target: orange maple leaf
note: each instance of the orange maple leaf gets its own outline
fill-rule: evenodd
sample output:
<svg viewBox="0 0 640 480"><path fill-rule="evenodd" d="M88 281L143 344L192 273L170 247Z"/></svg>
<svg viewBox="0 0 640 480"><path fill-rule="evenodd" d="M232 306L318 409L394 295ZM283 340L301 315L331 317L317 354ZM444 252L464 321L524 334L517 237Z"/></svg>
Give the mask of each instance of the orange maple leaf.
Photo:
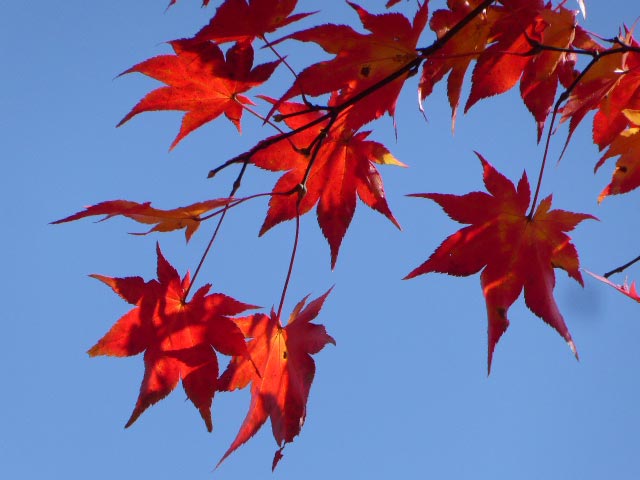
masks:
<svg viewBox="0 0 640 480"><path fill-rule="evenodd" d="M227 0L218 8L214 17L210 20L209 24L201 29L196 36L196 40L209 40L218 43L222 43L235 41L240 42L251 42L257 37L262 38L266 34L297 21L312 13L302 13L291 15L298 1L296 0Z"/></svg>
<svg viewBox="0 0 640 480"><path fill-rule="evenodd" d="M115 322L114 326L87 352L91 356L104 355L121 357L136 355L144 351L145 372L137 402L130 418L125 427L129 427L150 406L167 396L181 380L187 396L199 411L209 431L212 431L211 406L218 383L218 360L215 352L249 358L244 336L238 327L229 317L255 307L221 294L207 294L211 285L202 286L188 303L184 298L190 282L188 274L182 281L177 272L163 256L158 245L157 280L145 281L139 277L113 278L100 275L91 275L109 286L126 301L137 306Z"/></svg>
<svg viewBox="0 0 640 480"><path fill-rule="evenodd" d="M298 195L281 193L294 191L302 182L310 161L309 147L317 141L325 125L320 124L295 134L287 141L281 141L255 153L250 161L258 167L274 171L287 171L274 186L267 215L260 231L261 235L278 223L295 218L298 212L304 214L318 204L317 213L319 225L330 246L332 269L335 265L341 243L353 217L358 197L368 206L384 215L399 228L398 223L391 212L387 203L381 177L374 164L382 164L404 166L382 144L366 139L370 132L355 132L346 126L344 117L340 117L322 141L306 181L306 191L297 208ZM280 105L279 110L286 118L286 122L290 128L297 129L319 118L322 114L314 112L288 116L295 113L308 111L304 104L286 102Z"/></svg>
<svg viewBox="0 0 640 480"><path fill-rule="evenodd" d="M335 340L327 333L325 327L311 322L318 315L330 290L305 306L307 296L295 306L286 326L282 326L280 318L272 311L270 316L259 314L234 320L246 337L252 339L247 343L250 357L261 374L258 374L248 356L234 356L227 369L220 377L219 390L229 391L245 388L251 381L251 404L246 417L236 437L218 465L235 450L251 438L270 417L273 434L279 448L274 457L273 469L282 457L282 449L299 434L306 417L306 405L310 389L315 373L315 364L311 355L320 352L328 342L335 345Z"/></svg>
<svg viewBox="0 0 640 480"><path fill-rule="evenodd" d="M317 63L306 68L298 76L293 85L280 100L285 101L301 94L313 96L336 92L340 92L338 103L346 101L374 85L418 58L416 48L418 40L426 24L428 16L427 1L417 11L412 24L404 15L397 13L389 13L373 15L354 3L347 2L357 12L364 27L371 33L362 35L346 25L325 24L292 34L280 40L293 39L300 41L316 43L327 52L335 55L334 59ZM362 101L351 107L348 123L350 128L356 129L387 112L393 117L397 99L407 75L405 74L367 96L366 100Z"/></svg>
<svg viewBox="0 0 640 480"><path fill-rule="evenodd" d="M135 234L137 235L145 235L152 232L166 232L184 228L186 240L189 241L200 225L202 219L201 215L214 209L223 207L231 202L234 198L221 198L200 202L184 207L168 210L157 209L152 207L150 202L140 203L123 200L115 200L102 202L88 207L84 210L51 223L56 224L72 221L91 216L104 215L103 221L118 215L124 216L144 224L156 224L148 232Z"/></svg>
<svg viewBox="0 0 640 480"><path fill-rule="evenodd" d="M236 44L227 51L226 58L221 49L213 43L186 39L170 42L176 55L163 55L152 58L138 64L123 73L138 72L168 84L147 94L117 125L120 126L139 113L150 111L167 110L187 111L183 118L180 132L170 146L171 150L187 135L204 124L224 114L240 132L240 122L243 110L242 104L253 104L250 99L240 94L268 80L280 61L262 64L252 69L253 61L253 49L250 44Z"/></svg>
<svg viewBox="0 0 640 480"><path fill-rule="evenodd" d="M525 301L530 310L552 327L565 339L576 356L576 349L568 329L553 297L555 282L554 268L561 268L582 285L577 252L569 237L565 234L585 219L595 219L590 215L551 209L551 196L542 200L531 219L526 213L530 200L530 189L526 174L522 176L517 187L478 154L484 170L484 183L489 193L475 192L462 195L428 193L413 195L435 200L453 220L470 225L447 238L425 262L410 273L406 278L437 271L457 276L469 276L482 270L481 283L488 313L488 367L490 371L493 352L496 344L509 325L507 311L524 289Z"/></svg>

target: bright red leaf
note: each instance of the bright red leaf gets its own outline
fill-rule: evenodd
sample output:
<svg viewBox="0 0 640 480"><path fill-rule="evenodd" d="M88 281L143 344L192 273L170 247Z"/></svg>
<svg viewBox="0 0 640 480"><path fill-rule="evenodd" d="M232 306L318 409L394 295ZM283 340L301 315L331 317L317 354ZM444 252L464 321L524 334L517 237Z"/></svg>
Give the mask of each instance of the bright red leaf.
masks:
<svg viewBox="0 0 640 480"><path fill-rule="evenodd" d="M596 62L586 71L577 84L571 91L566 103L562 109L562 122L569 121L569 130L568 143L575 130L587 113L597 108L593 128L594 140L602 150L628 125L622 113L624 108L635 108L629 102L633 94L638 88L637 74L633 74L628 68L627 62L632 58L629 52L619 52L613 54L601 55ZM634 44L631 33L627 32L624 36L618 37L621 43ZM596 51L604 52L602 47L594 44L590 49ZM625 78L625 87L617 88ZM639 56L634 58L637 66Z"/></svg>
<svg viewBox="0 0 640 480"><path fill-rule="evenodd" d="M211 121L223 114L240 130L240 122L243 110L242 104L252 104L252 100L240 94L268 80L279 61L262 64L252 69L254 53L250 44L236 44L227 51L226 57L218 46L210 42L203 42L192 40L177 40L170 42L176 55L163 55L152 58L136 65L122 74L138 72L168 84L149 93L120 121L119 126L125 123L137 114L148 111L169 110L185 111L180 131L170 148L174 148L184 137L207 122Z"/></svg>
<svg viewBox="0 0 640 480"><path fill-rule="evenodd" d="M440 245L427 261L412 271L406 278L437 271L457 276L469 276L482 270L481 283L486 302L488 317L488 366L490 370L493 353L496 344L509 325L508 310L524 289L525 301L530 310L556 330L567 342L573 352L577 354L572 338L553 297L555 282L554 268L561 268L582 285L577 252L566 232L573 230L578 223L594 216L551 209L551 197L542 200L531 219L527 215L530 199L530 186L524 173L517 187L478 154L483 166L485 185L489 193L473 192L462 196L430 193L414 195L435 200L451 218L461 223L470 224L449 237Z"/></svg>
<svg viewBox="0 0 640 480"><path fill-rule="evenodd" d="M382 144L366 139L370 132L355 132L347 127L342 116L324 139L311 168L306 184L306 192L299 205L299 214L305 214L317 204L318 223L330 246L332 268L335 264L341 243L355 212L357 196L369 207L381 213L399 227L388 206L381 178L374 164L382 164L404 166ZM289 141L281 141L259 151L251 157L251 162L262 168L274 171L287 171L274 186L273 193L292 192L302 182L311 157L304 151L316 141L325 125L320 124L292 136ZM267 215L260 232L261 235L278 223L296 217L298 194L281 195L276 193L271 198ZM316 112L286 117L286 122L290 128L295 129L319 118L321 114ZM306 111L306 105L286 102L280 105L279 110L284 115Z"/></svg>
<svg viewBox="0 0 640 480"><path fill-rule="evenodd" d="M640 185L640 111L636 110L623 110L623 114L627 120L632 126L619 134L613 140L608 149L596 165L595 170L597 171L609 158L619 157L610 182L600 194L598 200L600 202L609 195L626 193L639 187Z"/></svg>
<svg viewBox="0 0 640 480"><path fill-rule="evenodd" d="M613 55L616 59L622 61L622 65L616 65L616 70L610 73L617 79L611 90L606 92L605 96L600 98L600 104L593 121L593 139L601 150L613 143L616 138L631 122L625 112L631 110L640 110L640 53L630 52L621 56ZM632 45L638 47L638 43L629 38Z"/></svg>
<svg viewBox="0 0 640 480"><path fill-rule="evenodd" d="M422 101L432 93L434 86L449 72L447 91L449 100L452 110L452 127L455 127L455 123L463 81L467 70L471 62L485 49L491 25L488 15L484 13L475 17L465 27L439 50L427 58L423 65L423 71L419 87L419 94ZM433 13L430 23L430 28L437 34L438 38L442 37L469 14L483 0L447 0L448 10L440 9Z"/></svg>
<svg viewBox="0 0 640 480"><path fill-rule="evenodd" d="M145 235L152 232L166 232L185 228L185 240L189 241L191 237L200 226L202 214L209 212L214 209L223 207L233 200L232 198L223 198L200 202L184 207L168 210L152 208L150 202L140 203L122 200L105 201L89 207L68 217L52 222L56 224L72 221L91 216L106 215L101 221L120 215L124 216L144 224L156 224L149 231L138 235Z"/></svg>
<svg viewBox="0 0 640 480"><path fill-rule="evenodd" d="M520 78L524 68L531 58L523 55L532 49L527 37L538 40L544 27L537 14L543 7L543 0L514 0L501 5L493 6L489 12L491 23L490 33L487 39L489 45L479 58L472 75L472 88L465 107L465 112L478 101L484 98L505 92L514 86Z"/></svg>
<svg viewBox="0 0 640 480"><path fill-rule="evenodd" d="M471 20L460 32L427 59L424 65L419 89L422 100L431 94L434 86L448 73L448 93L454 127L463 82L466 71L473 60L478 60L473 72L471 92L465 107L465 112L479 100L508 91L519 82L522 99L535 118L540 139L545 121L554 103L558 83L568 86L574 79L575 56L564 51L573 46L582 47L587 34L576 25L576 12L560 7L552 8L550 4L544 5L541 0L514 0L493 5ZM448 10L435 11L429 24L441 39L465 18L481 1L448 0ZM533 55L535 41L556 50L543 50Z"/></svg>
<svg viewBox="0 0 640 480"><path fill-rule="evenodd" d="M306 405L310 389L315 373L315 364L311 355L319 352L328 343L335 344L335 340L327 333L325 327L311 322L318 315L329 291L304 307L308 296L297 304L289 318L287 325L283 327L277 315L272 311L270 316L259 314L234 320L246 337L252 339L247 343L250 356L261 375L258 374L248 356L237 356L232 359L227 369L220 377L218 389L228 391L245 388L251 382L251 404L247 415L235 439L220 461L220 463L235 450L251 438L270 417L273 434L279 448L274 457L273 469L282 457L282 450L287 443L291 443L299 433L306 417Z"/></svg>
<svg viewBox="0 0 640 480"><path fill-rule="evenodd" d="M276 30L299 20L312 13L303 13L291 15L298 0L225 0L207 26L203 27L196 36L196 40L209 40L218 43L233 42L252 42L256 37L263 38L265 34Z"/></svg>
<svg viewBox="0 0 640 480"><path fill-rule="evenodd" d="M334 59L314 64L304 70L298 75L294 84L283 96L281 102L302 94L316 96L328 93L340 92L338 103L346 101L418 58L416 48L418 40L426 24L428 16L427 2L424 2L415 15L413 24L405 17L398 13L389 13L373 15L354 3L347 2L357 12L364 27L371 33L367 34L358 33L349 26L329 24L322 25L292 34L284 38L316 43L327 52L335 55ZM366 100L355 104L349 113L348 123L350 128L356 129L387 112L393 117L397 99L407 75L403 75L367 96Z"/></svg>
<svg viewBox="0 0 640 480"><path fill-rule="evenodd" d="M188 274L181 280L177 272L163 256L158 245L157 280L145 281L139 277L114 278L97 275L92 276L107 284L126 301L136 306L117 321L109 331L88 352L90 356L104 355L121 357L136 355L144 351L145 372L137 402L126 427L130 426L148 407L167 396L181 380L187 396L199 411L209 431L212 431L211 407L213 398L218 386L218 363L216 351L228 355L235 355L250 360L243 334L230 317L253 307L221 294L207 294L211 285L202 286L190 301L186 301L185 294L190 282Z"/></svg>

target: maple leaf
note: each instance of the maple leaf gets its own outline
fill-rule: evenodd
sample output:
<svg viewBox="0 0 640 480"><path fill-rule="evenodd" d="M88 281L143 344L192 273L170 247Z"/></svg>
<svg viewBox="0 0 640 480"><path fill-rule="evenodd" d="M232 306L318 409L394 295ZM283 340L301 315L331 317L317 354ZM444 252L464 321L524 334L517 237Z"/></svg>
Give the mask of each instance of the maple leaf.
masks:
<svg viewBox="0 0 640 480"><path fill-rule="evenodd" d="M249 411L236 437L218 465L240 446L250 439L270 417L273 435L280 448L274 456L273 469L282 457L282 449L299 434L306 417L306 405L310 389L315 373L315 363L311 355L320 352L328 342L335 345L335 340L327 333L325 327L311 322L319 313L330 290L305 306L307 296L295 306L286 326L282 326L280 319L273 310L270 315L258 314L234 320L247 338L251 338L248 345L250 356L260 373L256 371L248 356L234 356L219 381L219 390L230 391L244 388L251 382L251 402Z"/></svg>
<svg viewBox="0 0 640 480"><path fill-rule="evenodd" d="M267 215L260 231L260 236L280 222L295 218L298 212L303 215L317 204L318 223L330 246L332 269L335 265L340 246L355 212L357 196L367 205L385 216L399 228L398 223L391 212L387 203L381 178L374 164L405 166L394 157L382 144L366 139L370 132L355 132L347 127L342 116L334 125L322 142L309 173L306 183L306 191L298 206L298 196L293 194L285 195L281 193L294 191L302 182L310 160L307 148L319 138L325 125L320 124L292 136L290 141L281 141L254 154L250 161L259 167L273 171L287 171L274 186ZM291 114L308 111L304 104L285 102L278 107L290 129L295 129L319 118L322 114L313 112L289 116Z"/></svg>
<svg viewBox="0 0 640 480"><path fill-rule="evenodd" d="M52 224L58 224L96 215L106 215L101 221L120 215L144 224L156 224L147 233L140 233L136 235L145 235L152 232L166 232L184 228L187 242L201 225L201 215L214 209L223 207L233 200L232 198L221 198L200 202L184 207L168 210L157 209L152 207L150 202L140 203L123 200L115 200L102 202L88 207L84 210L59 220L52 222Z"/></svg>
<svg viewBox="0 0 640 480"><path fill-rule="evenodd" d="M487 41L490 45L480 56L473 71L471 91L465 107L465 112L469 110L473 104L484 98L505 92L512 88L519 80L525 67L530 60L525 54L531 50L529 38L539 39L544 26L538 17L538 13L543 7L542 0L513 0L501 6L493 6L490 11L491 17L491 26Z"/></svg>
<svg viewBox="0 0 640 480"><path fill-rule="evenodd" d="M114 278L98 275L91 275L109 286L127 302L137 306L117 321L109 331L87 352L91 356L104 355L121 357L136 355L144 351L145 372L137 402L125 427L129 427L150 406L167 396L181 380L187 396L199 411L209 431L212 431L211 406L218 383L218 360L215 352L249 358L243 333L229 317L255 307L218 293L207 294L211 285L202 286L188 303L184 298L190 282L188 274L182 281L177 272L166 260L157 245L157 279L146 282L141 277Z"/></svg>
<svg viewBox="0 0 640 480"><path fill-rule="evenodd" d="M540 32L537 41L541 44L558 50L544 50L530 58L523 70L520 85L521 96L526 106L533 115L537 125L538 141L541 139L546 119L550 112L555 101L558 82L568 89L574 79L574 69L577 56L560 50L567 49L573 46L577 36L580 41L585 34L577 24L577 12L569 10L561 6L553 10L548 6L540 10L536 22Z"/></svg>
<svg viewBox="0 0 640 480"><path fill-rule="evenodd" d="M517 187L477 153L484 169L484 182L488 192L472 192L462 196L447 194L426 193L413 195L430 199L439 204L451 218L461 223L471 224L449 237L440 245L427 261L412 271L406 278L437 271L457 276L468 276L481 271L481 283L488 313L488 367L490 372L493 353L496 344L509 325L508 310L524 289L525 302L531 311L556 330L565 339L576 356L576 349L568 329L553 297L555 282L554 268L562 268L575 280L582 285L577 252L566 232L573 230L577 224L586 219L596 219L590 215L551 209L551 196L542 200L531 219L526 213L530 200L530 187L524 172Z"/></svg>
<svg viewBox="0 0 640 480"><path fill-rule="evenodd" d="M564 52L576 42L580 43L587 34L576 25L576 13L560 6L554 9L549 5L543 6L542 1L515 0L510 2L491 6L471 20L460 32L425 61L419 88L419 94L422 101L432 93L434 85L448 74L448 96L452 111L452 129L455 125L462 86L467 69L473 60L478 60L473 72L471 91L465 107L465 113L479 100L508 91L520 81L521 95L525 104L536 120L539 140L546 120L554 101L558 83L568 86L574 78L575 55ZM481 1L447 0L448 10L437 10L433 15L429 25L440 39L448 33L480 5ZM552 48L533 54L536 42Z"/></svg>
<svg viewBox="0 0 640 480"><path fill-rule="evenodd" d="M169 42L176 55L161 55L139 63L122 74L138 72L168 84L149 93L119 122L118 127L140 113L149 111L168 110L178 110L187 112L183 118L180 131L170 147L171 150L187 135L204 124L224 114L240 131L240 122L243 109L242 104L253 104L250 99L240 94L268 80L280 61L262 64L252 69L253 61L253 49L250 44L236 44L229 49L225 56L217 45L207 42L186 39Z"/></svg>
<svg viewBox="0 0 640 480"><path fill-rule="evenodd" d="M615 81L603 97L598 98L600 102L593 120L593 139L601 150L612 143L621 132L630 125L630 120L624 111L640 110L640 55L636 52L628 52L622 55L613 55L613 62L619 61L619 65L613 63L614 71L609 73ZM622 39L632 46L638 47L637 42L628 35Z"/></svg>
<svg viewBox="0 0 640 480"><path fill-rule="evenodd" d="M640 111L636 110L623 110L624 115L633 126L620 133L612 142L605 153L595 166L595 172L610 158L619 156L610 182L600 194L597 201L600 202L609 195L626 193L640 186Z"/></svg>
<svg viewBox="0 0 640 480"><path fill-rule="evenodd" d="M623 294L636 301L640 303L640 296L637 290L635 281L629 285L626 280L622 285L618 285L610 281L608 278L598 275L587 270L585 270L588 274L600 281L612 287Z"/></svg>
<svg viewBox="0 0 640 480"><path fill-rule="evenodd" d="M607 53L599 44L589 48L599 54L598 59L584 74L578 83L571 91L566 103L563 107L561 121L569 121L569 133L566 144L568 144L575 130L587 113L593 110L597 109L593 125L593 137L595 142L601 150L611 143L616 136L627 127L628 123L623 114L623 109L634 108L640 108L640 100L635 99L640 85L640 77L637 70L640 65L640 56L627 51L619 51L615 48L615 53ZM618 37L617 42L624 45L638 46L629 30Z"/></svg>
<svg viewBox="0 0 640 480"><path fill-rule="evenodd" d="M566 88L570 85L574 77L575 55L565 51L573 46L585 46L581 42L587 35L577 26L576 13L561 6L553 8L548 4L544 7L542 1L517 0L504 5L492 7L493 19L490 32L487 41L491 44L479 57L472 76L472 88L464 112L481 99L508 91L520 80L521 98L536 120L538 140L540 140L546 119L554 103L558 83L562 82ZM536 51L536 44L548 46L551 50Z"/></svg>
<svg viewBox="0 0 640 480"><path fill-rule="evenodd" d="M416 47L420 35L426 24L428 16L427 2L423 3L418 10L412 23L404 16L398 13L371 14L355 3L347 2L357 12L364 27L371 34L362 34L345 25L325 24L291 34L279 40L294 39L299 41L316 43L327 52L335 55L334 59L317 63L306 68L297 77L293 85L280 100L285 101L299 95L317 96L328 93L340 92L339 102L344 102L376 84L418 58ZM393 117L397 99L407 75L405 74L368 95L365 101L357 102L351 109L348 120L350 128L356 129L387 112Z"/></svg>
<svg viewBox="0 0 640 480"><path fill-rule="evenodd" d="M297 0L247 0L226 0L216 11L216 13L207 26L203 27L196 35L196 40L210 40L218 43L233 42L252 42L256 37L263 38L265 34L276 30L308 16L313 13L302 13L291 15L297 3Z"/></svg>
<svg viewBox="0 0 640 480"><path fill-rule="evenodd" d="M447 88L448 99L452 110L452 128L454 128L456 119L460 96L465 74L470 64L485 48L488 39L491 23L487 14L491 9L484 13L476 16L456 35L449 41L436 53L428 57L423 66L423 70L419 86L419 95L422 101L431 94L435 85L448 73ZM430 27L440 39L480 4L482 0L447 0L448 10L441 9L434 12L430 21Z"/></svg>

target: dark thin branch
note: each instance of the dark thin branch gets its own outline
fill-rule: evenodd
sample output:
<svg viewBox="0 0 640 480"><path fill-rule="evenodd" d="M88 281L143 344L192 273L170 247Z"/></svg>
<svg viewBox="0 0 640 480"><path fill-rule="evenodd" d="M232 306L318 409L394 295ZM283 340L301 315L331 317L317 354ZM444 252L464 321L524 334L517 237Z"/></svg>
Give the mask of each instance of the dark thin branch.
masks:
<svg viewBox="0 0 640 480"><path fill-rule="evenodd" d="M277 313L277 317L280 322L282 312L288 288L292 274L293 268L295 261L297 249L299 243L300 231L300 217L299 206L304 194L303 190L300 188L298 200L296 203L296 214L295 231L294 242L288 269L281 296Z"/></svg>
<svg viewBox="0 0 640 480"><path fill-rule="evenodd" d="M261 141L248 151L229 160L209 172L208 178L211 178L224 169L233 164L246 162L256 153L297 134L303 132L332 118L336 119L343 111L406 74L408 76L414 75L423 61L440 49L477 16L496 0L485 0L457 24L428 47L416 49L420 55L387 76L338 105L325 107L309 105L309 110L304 113L309 113L320 110L328 110L325 114L291 131L274 136ZM287 116L281 116L281 120ZM303 113L296 113L298 115Z"/></svg>
<svg viewBox="0 0 640 480"><path fill-rule="evenodd" d="M291 65L287 62L286 57L282 56L276 49L272 43L268 41L264 35L260 36L261 40L265 43L265 46L269 48L272 52L285 66L296 80L298 79L298 75ZM306 105L311 106L311 103L308 101L304 92L301 92L301 96L303 101Z"/></svg>
<svg viewBox="0 0 640 480"><path fill-rule="evenodd" d="M640 261L640 255L632 260L608 272L603 275L605 278L608 278L614 274L623 272L625 270L636 263Z"/></svg>
<svg viewBox="0 0 640 480"><path fill-rule="evenodd" d="M440 49L456 35L468 24L479 15L488 7L496 1L494 0L485 0L465 16L460 22L455 25L431 45L429 47L417 49L421 56L421 57L425 59L436 51Z"/></svg>

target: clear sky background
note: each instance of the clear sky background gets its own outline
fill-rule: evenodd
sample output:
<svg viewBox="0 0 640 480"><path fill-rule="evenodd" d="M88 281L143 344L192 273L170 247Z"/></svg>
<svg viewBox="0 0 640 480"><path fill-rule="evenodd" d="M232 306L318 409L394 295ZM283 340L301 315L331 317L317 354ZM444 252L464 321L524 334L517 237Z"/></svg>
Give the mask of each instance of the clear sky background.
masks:
<svg viewBox="0 0 640 480"><path fill-rule="evenodd" d="M268 425L213 473L213 468L235 436L249 405L249 392L218 395L213 402L214 432L210 435L181 388L143 414L129 430L122 429L135 403L143 371L142 357L90 359L85 353L130 306L87 274L155 277L155 241L181 273L195 268L212 226L204 226L187 247L182 233L141 237L126 235L142 228L124 219L95 224L89 220L54 227L47 223L106 199L130 199L169 208L226 195L236 171L207 181L206 172L273 132L246 116L242 137L223 119L190 134L171 154L167 150L179 127L181 113L147 113L116 130L114 126L156 82L136 74L114 80L120 72L147 58L170 51L165 41L193 34L210 18L215 8L201 9L197 0L182 0L167 12L165 0L91 2L70 0L62 2L5 2L0 20L2 173L0 188L4 233L0 239L2 322L0 361L5 371L0 404L0 479L245 478L316 479L338 478L529 479L640 479L640 306L589 277L583 290L559 270L556 297L582 357L578 363L559 336L517 301L510 311L511 326L496 349L491 377L486 376L486 315L478 276L462 279L433 274L405 282L400 279L426 259L445 237L459 228L431 201L404 197L411 192L465 192L483 189L476 149L515 182L525 168L535 180L543 150L536 145L534 122L515 92L476 104L451 136L448 105L441 85L426 103L427 123L416 109L416 79L410 79L399 101L397 143L390 118L375 122L373 138L386 144L410 169L381 168L392 210L404 228L400 233L386 219L359 204L333 273L329 267L329 251L312 213L304 217L299 255L285 311L309 292L315 298L336 284L319 318L338 342L316 356L317 371L301 436L285 449L285 456L273 476L269 470L276 446ZM591 173L599 155L590 141L590 117L577 132L565 158L546 172L542 194L554 193L554 207L597 215L602 221L584 221L572 235L584 267L600 274L638 255L638 192L596 203L597 195L608 181L612 165L595 176ZM200 279L218 291L267 308L278 302L293 239L293 223L281 225L260 239L256 237L267 207L262 199L233 211ZM639 5L628 0L589 0L586 28L612 37L623 22L631 25L640 13ZM324 21L353 23L357 17L345 3L301 1L301 12L327 5ZM277 176L252 169L242 188L246 194L270 190ZM282 46L298 69L310 62L309 53L293 43ZM274 95L285 90L292 80L282 68L273 86L259 91ZM567 131L561 128L553 144L556 159ZM372 11L383 12L383 0L360 2ZM426 31L420 45L428 45L434 37ZM412 17L414 3L402 6ZM637 267L628 276L640 278Z"/></svg>

